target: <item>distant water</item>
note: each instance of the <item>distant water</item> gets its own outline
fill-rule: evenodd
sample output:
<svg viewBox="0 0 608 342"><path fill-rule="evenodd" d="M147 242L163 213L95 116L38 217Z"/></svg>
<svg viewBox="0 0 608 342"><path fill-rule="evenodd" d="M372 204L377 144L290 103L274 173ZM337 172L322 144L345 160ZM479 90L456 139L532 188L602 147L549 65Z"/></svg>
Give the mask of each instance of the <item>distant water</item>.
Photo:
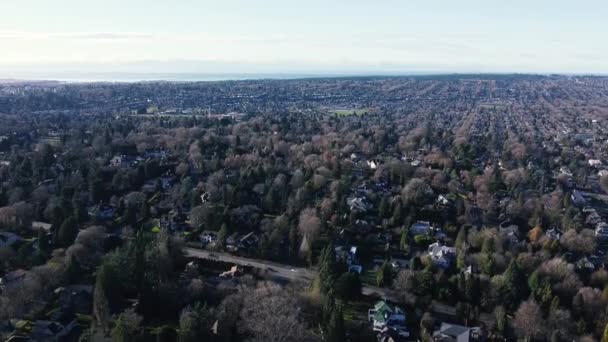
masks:
<svg viewBox="0 0 608 342"><path fill-rule="evenodd" d="M316 78L321 77L334 77L357 76L353 74L301 74L279 73L254 73L250 74L224 73L211 74L201 73L13 73L0 73L0 79L27 80L35 80L58 81L75 83L90 82L146 82L159 81L182 82L216 81L239 80L280 79Z"/></svg>

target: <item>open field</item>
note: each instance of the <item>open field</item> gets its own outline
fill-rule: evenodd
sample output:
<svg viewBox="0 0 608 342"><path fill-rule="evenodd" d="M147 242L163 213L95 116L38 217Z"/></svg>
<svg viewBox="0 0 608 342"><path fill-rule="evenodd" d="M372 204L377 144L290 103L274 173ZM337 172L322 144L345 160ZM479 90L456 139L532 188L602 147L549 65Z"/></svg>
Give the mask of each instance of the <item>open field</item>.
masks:
<svg viewBox="0 0 608 342"><path fill-rule="evenodd" d="M360 109L354 108L350 108L348 109L332 109L328 110L329 113L333 115L340 116L361 115L362 115L369 112L369 108L358 108Z"/></svg>

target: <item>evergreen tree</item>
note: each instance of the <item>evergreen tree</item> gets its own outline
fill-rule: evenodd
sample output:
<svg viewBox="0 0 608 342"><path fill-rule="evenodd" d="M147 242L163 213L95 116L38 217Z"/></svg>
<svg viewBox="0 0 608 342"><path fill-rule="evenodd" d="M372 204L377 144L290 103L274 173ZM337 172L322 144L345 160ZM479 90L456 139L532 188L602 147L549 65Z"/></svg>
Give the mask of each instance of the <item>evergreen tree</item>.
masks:
<svg viewBox="0 0 608 342"><path fill-rule="evenodd" d="M228 227L227 227L226 223L222 223L222 224L219 231L218 232L217 237L219 246L223 248L225 244L226 239L229 235Z"/></svg>
<svg viewBox="0 0 608 342"><path fill-rule="evenodd" d="M384 286L389 287L392 283L392 278L393 276L392 271L392 267L386 260L378 272L376 278L377 287L378 286Z"/></svg>
<svg viewBox="0 0 608 342"><path fill-rule="evenodd" d="M389 201L388 201L387 197L383 197L380 202L378 209L378 213L381 218L388 218L390 209Z"/></svg>
<svg viewBox="0 0 608 342"><path fill-rule="evenodd" d="M73 216L70 216L63 222L58 232L57 239L58 245L65 247L70 246L74 241L78 233L77 223Z"/></svg>
<svg viewBox="0 0 608 342"><path fill-rule="evenodd" d="M394 206L393 210L392 221L393 219L393 224L397 225L400 224L403 219L403 209L400 201L397 201Z"/></svg>
<svg viewBox="0 0 608 342"><path fill-rule="evenodd" d="M49 253L50 251L50 243L49 238L45 230L44 229L40 229L39 228L37 242L38 240L38 247L41 252L45 253Z"/></svg>
<svg viewBox="0 0 608 342"><path fill-rule="evenodd" d="M332 242L322 250L319 261L319 276L321 289L322 293L326 294L332 289L336 276L337 264L336 260L335 249Z"/></svg>
<svg viewBox="0 0 608 342"><path fill-rule="evenodd" d="M400 249L405 252L409 252L409 232L407 228L403 228L401 231L400 245Z"/></svg>
<svg viewBox="0 0 608 342"><path fill-rule="evenodd" d="M338 342L345 341L345 334L344 319L342 310L340 305L336 306L331 312L330 318L327 327L327 336L326 341L331 342Z"/></svg>
<svg viewBox="0 0 608 342"><path fill-rule="evenodd" d="M120 314L115 321L111 333L111 338L113 342L128 342L137 341L140 337L142 332L141 323L143 318L139 315L132 309L128 309L128 310Z"/></svg>
<svg viewBox="0 0 608 342"><path fill-rule="evenodd" d="M506 303L509 303L510 307L514 309L519 306L519 302L525 298L526 294L526 285L525 276L515 259L512 259L504 273L505 284L507 293Z"/></svg>
<svg viewBox="0 0 608 342"><path fill-rule="evenodd" d="M466 243L467 233L467 231L466 226L463 226L459 231L456 238L455 243L455 248L459 250L463 248L465 243Z"/></svg>
<svg viewBox="0 0 608 342"><path fill-rule="evenodd" d="M96 323L104 332L109 326L111 314L109 301L107 297L106 290L104 282L107 281L105 271L103 265L97 273L95 286L93 300L93 311Z"/></svg>
<svg viewBox="0 0 608 342"><path fill-rule="evenodd" d="M81 198L78 193L75 193L73 197L72 198L72 203L73 215L77 223L78 222L82 222L86 220L87 216L85 205L81 199Z"/></svg>

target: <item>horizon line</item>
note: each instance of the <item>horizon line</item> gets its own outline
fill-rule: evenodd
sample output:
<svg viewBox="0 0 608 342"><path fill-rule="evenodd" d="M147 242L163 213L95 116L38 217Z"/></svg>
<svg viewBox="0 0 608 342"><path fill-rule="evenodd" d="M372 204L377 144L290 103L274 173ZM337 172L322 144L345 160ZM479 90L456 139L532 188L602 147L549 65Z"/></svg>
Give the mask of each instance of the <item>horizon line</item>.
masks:
<svg viewBox="0 0 608 342"><path fill-rule="evenodd" d="M42 77L15 77L9 76L4 78L0 72L0 83L54 82L71 84L82 83L152 83L156 82L179 83L214 82L231 81L295 80L306 79L330 79L353 78L385 78L443 76L532 76L549 77L553 76L572 77L607 77L608 73L600 73L532 72L472 71L468 72L430 71L395 72L249 72L235 72L231 73L227 72L100 72L77 71L64 73L73 76L90 76L88 77L59 77L50 75L62 72L31 72ZM123 79L119 76L144 76L142 75L159 76L186 76L193 79L175 79L171 77L167 79L161 78ZM41 76L45 74L51 77ZM103 80L103 76L109 77Z"/></svg>

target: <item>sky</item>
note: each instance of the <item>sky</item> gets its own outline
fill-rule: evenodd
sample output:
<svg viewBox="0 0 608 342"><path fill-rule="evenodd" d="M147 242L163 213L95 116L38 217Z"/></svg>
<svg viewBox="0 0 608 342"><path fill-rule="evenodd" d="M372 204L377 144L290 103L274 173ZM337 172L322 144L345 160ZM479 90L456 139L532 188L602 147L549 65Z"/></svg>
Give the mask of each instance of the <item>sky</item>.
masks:
<svg viewBox="0 0 608 342"><path fill-rule="evenodd" d="M32 72L60 74L71 72L176 73L290 73L337 74L344 73L383 74L465 72L583 73L608 74L608 1L518 0L502 1L454 0L299 0L85 0L0 0L0 78Z"/></svg>

